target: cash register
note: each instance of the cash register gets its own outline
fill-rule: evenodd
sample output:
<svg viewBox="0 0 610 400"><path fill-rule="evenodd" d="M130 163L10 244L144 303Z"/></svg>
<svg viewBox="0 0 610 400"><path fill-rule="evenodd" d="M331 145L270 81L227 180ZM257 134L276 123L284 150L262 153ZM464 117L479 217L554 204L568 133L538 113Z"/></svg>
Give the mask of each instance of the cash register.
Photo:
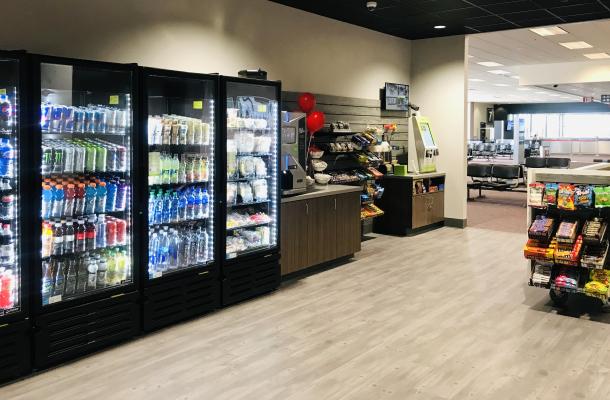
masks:
<svg viewBox="0 0 610 400"><path fill-rule="evenodd" d="M281 154L281 184L283 196L290 196L307 192L306 185L306 172L303 166L305 163L307 151L307 143L306 114L295 112L283 112L282 115Z"/></svg>
<svg viewBox="0 0 610 400"><path fill-rule="evenodd" d="M432 132L430 121L425 117L416 115L412 117L413 123L413 128L409 135L409 149L408 153L409 163L408 165L409 173L425 173L436 172L436 158L439 154L438 143Z"/></svg>

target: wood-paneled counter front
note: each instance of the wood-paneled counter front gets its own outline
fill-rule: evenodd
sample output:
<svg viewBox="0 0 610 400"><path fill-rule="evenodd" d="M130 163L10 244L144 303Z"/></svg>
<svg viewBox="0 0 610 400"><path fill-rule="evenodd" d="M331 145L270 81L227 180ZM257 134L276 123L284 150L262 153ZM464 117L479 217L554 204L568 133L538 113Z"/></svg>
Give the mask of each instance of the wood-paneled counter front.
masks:
<svg viewBox="0 0 610 400"><path fill-rule="evenodd" d="M360 196L361 188L357 186L333 185L317 186L313 191L300 195L283 198L281 208L281 269L282 275L286 275L356 253L361 250L360 241Z"/></svg>

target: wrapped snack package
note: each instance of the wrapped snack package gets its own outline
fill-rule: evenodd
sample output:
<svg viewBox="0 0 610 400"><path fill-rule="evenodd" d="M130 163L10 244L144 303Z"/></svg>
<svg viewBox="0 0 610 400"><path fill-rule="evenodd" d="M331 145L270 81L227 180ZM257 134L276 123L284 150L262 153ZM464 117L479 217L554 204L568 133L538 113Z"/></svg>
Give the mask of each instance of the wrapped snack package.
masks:
<svg viewBox="0 0 610 400"><path fill-rule="evenodd" d="M227 177L230 179L236 176L237 172L237 149L234 140L227 140L226 144L227 158Z"/></svg>
<svg viewBox="0 0 610 400"><path fill-rule="evenodd" d="M230 204L235 204L237 199L237 184L235 183L227 183L227 192L226 196L227 200L227 204L232 205Z"/></svg>
<svg viewBox="0 0 610 400"><path fill-rule="evenodd" d="M575 206L581 208L587 208L592 206L593 202L593 194L592 187L587 185L580 185L576 187L575 198Z"/></svg>
<svg viewBox="0 0 610 400"><path fill-rule="evenodd" d="M251 185L247 182L240 182L238 186L238 194L241 198L241 202L244 203L249 203L253 201L253 194Z"/></svg>
<svg viewBox="0 0 610 400"><path fill-rule="evenodd" d="M595 196L595 207L598 208L610 207L610 187L606 186L598 186L593 189Z"/></svg>
<svg viewBox="0 0 610 400"><path fill-rule="evenodd" d="M266 177L267 175L267 168L265 162L262 158L258 157L254 157L253 160L254 167L255 171L255 175L258 177Z"/></svg>
<svg viewBox="0 0 610 400"><path fill-rule="evenodd" d="M574 185L570 184L563 184L563 183L558 186L557 204L558 208L568 210L575 210L575 193L576 189Z"/></svg>
<svg viewBox="0 0 610 400"><path fill-rule="evenodd" d="M254 194L254 197L255 201L264 201L268 199L268 188L267 181L263 179L259 179L252 182L252 186Z"/></svg>
<svg viewBox="0 0 610 400"><path fill-rule="evenodd" d="M544 200L544 193L545 185L541 183L530 183L528 191L528 204L533 207L545 207Z"/></svg>
<svg viewBox="0 0 610 400"><path fill-rule="evenodd" d="M246 178L254 177L256 173L255 158L251 157L239 157L238 161L239 171L239 176Z"/></svg>
<svg viewBox="0 0 610 400"><path fill-rule="evenodd" d="M558 185L555 183L547 183L545 186L545 203L548 205L556 205L557 203L557 199Z"/></svg>

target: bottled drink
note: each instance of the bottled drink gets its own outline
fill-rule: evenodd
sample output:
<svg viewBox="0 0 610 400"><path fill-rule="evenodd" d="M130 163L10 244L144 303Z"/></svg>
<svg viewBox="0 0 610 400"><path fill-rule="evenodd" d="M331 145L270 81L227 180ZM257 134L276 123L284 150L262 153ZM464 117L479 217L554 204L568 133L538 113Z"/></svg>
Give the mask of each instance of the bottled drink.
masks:
<svg viewBox="0 0 610 400"><path fill-rule="evenodd" d="M205 263L207 260L207 241L208 239L206 230L200 228L197 237L197 263Z"/></svg>
<svg viewBox="0 0 610 400"><path fill-rule="evenodd" d="M123 211L125 209L127 197L127 193L129 189L127 184L125 180L121 179L118 183L117 188L115 210L119 211Z"/></svg>
<svg viewBox="0 0 610 400"><path fill-rule="evenodd" d="M54 267L55 277L54 281L55 281L53 296L61 296L64 294L65 284L65 279L64 262L60 259L54 259L55 266Z"/></svg>
<svg viewBox="0 0 610 400"><path fill-rule="evenodd" d="M14 307L15 298L14 294L15 282L15 276L12 270L8 269L3 271L0 275L0 309L9 309Z"/></svg>
<svg viewBox="0 0 610 400"><path fill-rule="evenodd" d="M107 184L107 189L106 208L105 212L112 212L118 210L115 208L117 196L117 186L116 181L112 180L110 180Z"/></svg>
<svg viewBox="0 0 610 400"><path fill-rule="evenodd" d="M47 261L43 261L42 264L42 304L46 306L49 302L49 297L52 295L54 287L54 279L52 266L51 262Z"/></svg>
<svg viewBox="0 0 610 400"><path fill-rule="evenodd" d="M207 191L208 190L204 188L202 192L201 198L202 206L202 213L201 217L204 218L208 218L209 216L209 196Z"/></svg>
<svg viewBox="0 0 610 400"><path fill-rule="evenodd" d="M179 212L178 208L179 206L179 202L178 193L173 191L171 201L170 220L171 222L175 222L179 221Z"/></svg>
<svg viewBox="0 0 610 400"><path fill-rule="evenodd" d="M96 218L93 214L88 220L85 227L86 231L85 239L86 245L86 249L89 251L96 249L96 228L95 226Z"/></svg>
<svg viewBox="0 0 610 400"><path fill-rule="evenodd" d="M102 145L97 145L96 152L96 165L95 167L96 171L101 172L106 172L107 160L107 150L106 146Z"/></svg>
<svg viewBox="0 0 610 400"><path fill-rule="evenodd" d="M64 193L63 186L58 184L53 192L52 217L56 218L60 218L63 214L64 204Z"/></svg>
<svg viewBox="0 0 610 400"><path fill-rule="evenodd" d="M114 218L108 217L106 220L106 245L109 246L115 246L117 243L117 227L116 222Z"/></svg>
<svg viewBox="0 0 610 400"><path fill-rule="evenodd" d="M48 221L44 221L42 225L42 233L41 256L43 258L49 257L52 255L53 245L53 235L52 224Z"/></svg>
<svg viewBox="0 0 610 400"><path fill-rule="evenodd" d="M187 189L187 212L186 219L188 220L192 220L196 218L196 201L194 193L192 189Z"/></svg>
<svg viewBox="0 0 610 400"><path fill-rule="evenodd" d="M157 233L151 230L152 234L149 233L149 243L148 256L149 272L153 274L156 272L157 261L157 256L159 252L159 239Z"/></svg>
<svg viewBox="0 0 610 400"><path fill-rule="evenodd" d="M172 270L178 268L179 264L178 263L179 237L177 231L172 229L170 232L169 249L169 269Z"/></svg>
<svg viewBox="0 0 610 400"><path fill-rule="evenodd" d="M194 208L193 215L194 219L197 219L202 218L203 212L202 203L201 188L197 188L193 190L194 204Z"/></svg>
<svg viewBox="0 0 610 400"><path fill-rule="evenodd" d="M174 155L171 160L171 177L170 179L171 183L178 183L179 179L179 160L177 155Z"/></svg>
<svg viewBox="0 0 610 400"><path fill-rule="evenodd" d="M66 296L70 296L76 294L77 278L77 270L76 259L70 258L67 262L67 270L65 280L65 287L64 292Z"/></svg>
<svg viewBox="0 0 610 400"><path fill-rule="evenodd" d="M193 265L197 263L197 239L195 235L193 235L194 231L190 231L187 237L189 242L190 242L189 247L188 265Z"/></svg>
<svg viewBox="0 0 610 400"><path fill-rule="evenodd" d="M63 215L69 217L74 216L74 207L76 192L74 184L68 184L64 191L64 204ZM44 194L43 197L44 199Z"/></svg>
<svg viewBox="0 0 610 400"><path fill-rule="evenodd" d="M187 214L188 200L185 189L180 192L178 207L178 219L179 221L183 221L187 220Z"/></svg>
<svg viewBox="0 0 610 400"><path fill-rule="evenodd" d="M75 231L75 251L80 252L84 252L86 249L86 230L84 222L84 220L80 219L79 218Z"/></svg>
<svg viewBox="0 0 610 400"><path fill-rule="evenodd" d="M55 222L53 230L53 240L52 255L57 256L61 256L63 253L63 236L64 234L61 222Z"/></svg>
<svg viewBox="0 0 610 400"><path fill-rule="evenodd" d="M110 251L104 255L104 259L107 267L107 271L106 276L107 286L116 285L117 283L117 268L116 257L114 252Z"/></svg>
<svg viewBox="0 0 610 400"><path fill-rule="evenodd" d="M100 213L104 213L106 209L107 193L106 183L102 181L97 187L96 200L96 206L95 208L96 212Z"/></svg>
<svg viewBox="0 0 610 400"><path fill-rule="evenodd" d="M2 226L2 230L0 238L0 259L3 263L7 264L11 264L15 262L15 249L13 241L13 234L10 224L5 224Z"/></svg>
<svg viewBox="0 0 610 400"><path fill-rule="evenodd" d="M117 257L117 272L120 276L121 281L126 282L132 282L132 272L130 260L131 260L128 255L126 250L120 250Z"/></svg>
<svg viewBox="0 0 610 400"><path fill-rule="evenodd" d="M74 151L75 149L74 158L74 172L77 173L84 173L85 171L86 153L86 148L81 145L77 145L79 146L75 146Z"/></svg>
<svg viewBox="0 0 610 400"><path fill-rule="evenodd" d="M166 230L162 230L159 242L159 260L158 265L160 270L163 272L167 271L169 266L169 238Z"/></svg>
<svg viewBox="0 0 610 400"><path fill-rule="evenodd" d="M96 288L99 289L103 288L107 286L107 264L105 259L101 257L97 256L96 255L97 267L98 265L97 274L97 279Z"/></svg>
<svg viewBox="0 0 610 400"><path fill-rule="evenodd" d="M163 201L162 192L158 192L155 201L154 221L156 225L162 223L163 217Z"/></svg>
<svg viewBox="0 0 610 400"><path fill-rule="evenodd" d="M74 201L74 215L81 216L85 214L85 202L86 190L84 184L81 183L76 186Z"/></svg>
<svg viewBox="0 0 610 400"><path fill-rule="evenodd" d="M126 220L122 219L115 219L116 227L116 240L117 244L123 245L126 244L127 236L127 224Z"/></svg>
<svg viewBox="0 0 610 400"><path fill-rule="evenodd" d="M107 230L106 217L103 213L97 216L97 225L96 229L97 233L96 242L96 248L105 248L107 245Z"/></svg>
<svg viewBox="0 0 610 400"><path fill-rule="evenodd" d="M172 201L170 191L167 191L163 197L162 221L162 223L169 223L171 219L171 209Z"/></svg>
<svg viewBox="0 0 610 400"><path fill-rule="evenodd" d="M149 195L148 204L148 224L150 225L154 225L155 221L154 217L155 215L155 197L153 192L151 191Z"/></svg>
<svg viewBox="0 0 610 400"><path fill-rule="evenodd" d="M63 238L64 248L64 254L74 254L76 246L75 239L75 233L74 226L70 218L64 225L64 234Z"/></svg>
<svg viewBox="0 0 610 400"><path fill-rule="evenodd" d="M88 275L88 269L87 260L84 255L78 258L78 262L77 281L75 294L80 294L85 293L87 287Z"/></svg>
<svg viewBox="0 0 610 400"><path fill-rule="evenodd" d="M86 258L87 272L87 282L86 291L94 291L97 287L97 273L98 267L96 262L94 258L90 257Z"/></svg>
<svg viewBox="0 0 610 400"><path fill-rule="evenodd" d="M73 146L64 146L63 150L64 158L63 169L63 173L70 174L74 172L75 151Z"/></svg>
<svg viewBox="0 0 610 400"><path fill-rule="evenodd" d="M85 167L85 171L88 172L95 172L96 170L96 147L90 144L86 145Z"/></svg>
<svg viewBox="0 0 610 400"><path fill-rule="evenodd" d="M52 217L53 197L53 191L50 185L44 185L42 193L42 203L41 218L47 219Z"/></svg>
<svg viewBox="0 0 610 400"><path fill-rule="evenodd" d="M85 194L85 214L94 214L96 209L96 203L97 193L96 184L94 183L90 183L86 189Z"/></svg>

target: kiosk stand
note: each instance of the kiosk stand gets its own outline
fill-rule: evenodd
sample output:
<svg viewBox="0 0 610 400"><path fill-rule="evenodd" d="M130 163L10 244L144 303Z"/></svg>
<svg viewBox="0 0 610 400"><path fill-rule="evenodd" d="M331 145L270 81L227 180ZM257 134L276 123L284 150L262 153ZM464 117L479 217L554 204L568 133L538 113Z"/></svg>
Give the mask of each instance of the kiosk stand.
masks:
<svg viewBox="0 0 610 400"><path fill-rule="evenodd" d="M408 168L409 173L427 173L436 172L436 158L439 154L437 142L432 132L430 121L425 117L416 115L412 117L413 121L413 128L409 133L408 148L408 157L409 161Z"/></svg>

